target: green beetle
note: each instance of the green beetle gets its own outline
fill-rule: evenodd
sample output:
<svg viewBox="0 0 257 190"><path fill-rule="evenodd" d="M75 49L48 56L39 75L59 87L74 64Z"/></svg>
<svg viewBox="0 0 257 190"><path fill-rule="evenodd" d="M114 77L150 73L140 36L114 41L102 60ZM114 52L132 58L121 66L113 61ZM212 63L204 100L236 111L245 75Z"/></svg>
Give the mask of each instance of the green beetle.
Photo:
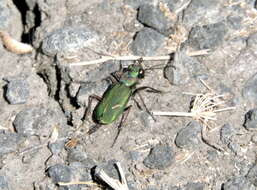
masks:
<svg viewBox="0 0 257 190"><path fill-rule="evenodd" d="M136 88L137 83L138 84L139 80L144 78L144 70L141 64L142 60L140 60L135 63L131 65L127 68L123 69L123 70L120 74L114 73L111 77L113 84L107 89L102 98L96 95L89 96L88 105L85 115L86 116L90 109L93 98L98 100L99 102L95 108L93 112L93 119L97 124L96 126L90 129L88 133L91 134L97 130L100 126L110 124L115 121L122 115L121 121L118 127L118 134L117 134L113 144L114 144L121 130L121 125L126 119L130 110L131 106L127 106L130 99L132 97L137 93L142 90L149 89L155 93L160 93L161 91L155 89L147 86ZM153 117L152 115L145 105L142 98L140 94L138 94L147 112Z"/></svg>

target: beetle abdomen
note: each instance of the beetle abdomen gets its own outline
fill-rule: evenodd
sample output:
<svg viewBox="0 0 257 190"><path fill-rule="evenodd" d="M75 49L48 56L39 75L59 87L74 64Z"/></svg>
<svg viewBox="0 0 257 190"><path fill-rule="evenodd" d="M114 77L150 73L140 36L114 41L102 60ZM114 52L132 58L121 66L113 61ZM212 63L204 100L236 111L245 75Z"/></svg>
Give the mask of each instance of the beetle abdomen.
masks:
<svg viewBox="0 0 257 190"><path fill-rule="evenodd" d="M101 124L109 124L113 122L123 113L124 109L125 109L130 97L132 94L132 89L120 83L118 83L112 86L104 95L102 100L96 107L94 111L94 115L93 116L96 121Z"/></svg>

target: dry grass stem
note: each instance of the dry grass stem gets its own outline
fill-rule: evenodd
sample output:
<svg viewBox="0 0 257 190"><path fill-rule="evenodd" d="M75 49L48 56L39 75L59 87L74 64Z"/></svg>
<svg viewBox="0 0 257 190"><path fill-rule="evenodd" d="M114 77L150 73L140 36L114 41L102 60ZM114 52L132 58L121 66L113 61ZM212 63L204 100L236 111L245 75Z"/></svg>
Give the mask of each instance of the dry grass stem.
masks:
<svg viewBox="0 0 257 190"><path fill-rule="evenodd" d="M217 120L217 113L225 111L233 110L236 108L234 107L221 107L224 106L226 102L225 101L226 95L218 95L215 93L213 91L203 80L202 82L204 85L210 92L209 92L202 94L198 94L194 95L193 101L191 107L190 112L165 112L157 111L153 112L154 115L167 116L189 117L192 117L194 120L199 121L204 124L208 126L208 121L213 120L211 121Z"/></svg>
<svg viewBox="0 0 257 190"><path fill-rule="evenodd" d="M24 54L31 53L33 51L33 47L31 45L20 42L14 39L7 33L3 31L0 31L0 37L2 40L3 44L7 50L8 50L13 53L18 54Z"/></svg>
<svg viewBox="0 0 257 190"><path fill-rule="evenodd" d="M116 164L119 174L120 174L121 182L114 179L108 176L102 169L98 170L97 169L95 175L102 180L112 188L115 190L129 190L126 180L125 175L123 171L119 162L116 163Z"/></svg>
<svg viewBox="0 0 257 190"><path fill-rule="evenodd" d="M97 187L97 184L92 181L72 181L70 182L58 182L57 184L61 186L78 185L96 185Z"/></svg>
<svg viewBox="0 0 257 190"><path fill-rule="evenodd" d="M168 60L172 57L170 55L158 56L141 56L130 55L126 56L103 56L99 59L90 61L85 61L73 63L70 63L69 66L85 66L97 64L103 63L109 61L133 61L137 60L142 59L145 61L157 61ZM203 50L187 52L188 55L191 56L207 55L208 54L210 50L208 49L203 49Z"/></svg>

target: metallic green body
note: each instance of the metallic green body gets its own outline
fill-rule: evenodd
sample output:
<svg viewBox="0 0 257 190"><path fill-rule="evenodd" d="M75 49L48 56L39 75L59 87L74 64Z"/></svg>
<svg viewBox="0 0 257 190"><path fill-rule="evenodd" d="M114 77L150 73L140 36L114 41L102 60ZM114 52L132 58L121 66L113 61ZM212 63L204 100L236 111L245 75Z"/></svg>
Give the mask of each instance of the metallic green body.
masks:
<svg viewBox="0 0 257 190"><path fill-rule="evenodd" d="M104 95L102 100L101 101L96 107L94 111L94 115L93 116L96 121L101 124L109 124L115 121L123 112L126 107L127 104L131 95L132 95L132 91L131 87L129 87L121 83L117 83L112 86Z"/></svg>
<svg viewBox="0 0 257 190"><path fill-rule="evenodd" d="M127 106L127 104L134 91L134 90L139 78L143 78L143 70L141 66L135 65L130 65L127 71L121 74L120 81L114 84L106 91L101 100L94 110L93 115L94 120L98 123L103 125L110 124L116 120L124 111Z"/></svg>

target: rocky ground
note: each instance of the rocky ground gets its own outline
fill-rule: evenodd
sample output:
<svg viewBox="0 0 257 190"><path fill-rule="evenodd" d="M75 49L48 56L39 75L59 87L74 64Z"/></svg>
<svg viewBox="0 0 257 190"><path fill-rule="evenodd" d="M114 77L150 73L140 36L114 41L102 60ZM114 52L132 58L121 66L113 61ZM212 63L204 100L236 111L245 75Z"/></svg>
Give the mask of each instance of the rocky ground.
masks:
<svg viewBox="0 0 257 190"><path fill-rule="evenodd" d="M59 190L111 189L103 180L99 179L99 171L103 171L113 178L120 179L115 163L120 162L130 190L257 190L257 168L256 164L257 124L257 13L255 0L80 0L0 0L0 30L9 34L12 38L33 46L33 52L25 54L8 48L8 42L3 41L0 50L1 59L0 80L2 98L0 102L0 190ZM156 121L132 100L128 103L133 106L115 145L111 147L117 132L118 121L101 128L91 135L86 134L88 130L96 125L92 120L92 114L83 122L84 115L89 95L94 94L101 96L110 85L110 81L104 80L112 73L119 70L121 63L124 68L134 62L129 59L125 61L113 60L88 66L75 64L99 59L109 55L116 56L138 55L143 56L157 56L170 55L170 60L162 61L143 61L145 69L158 65L159 69L147 69L145 78L137 86L148 86L161 90L162 94L140 92L150 111L188 112L193 98L184 92L196 94L209 92L201 81L209 85L213 93L226 95L226 103L223 107L235 107L235 109L217 113L217 120L213 122L190 117L177 117L155 116ZM78 182L89 182L86 184L78 184ZM140 105L139 97L135 96ZM213 100L208 104L213 106ZM204 51L198 52L207 49L208 55Z"/></svg>

